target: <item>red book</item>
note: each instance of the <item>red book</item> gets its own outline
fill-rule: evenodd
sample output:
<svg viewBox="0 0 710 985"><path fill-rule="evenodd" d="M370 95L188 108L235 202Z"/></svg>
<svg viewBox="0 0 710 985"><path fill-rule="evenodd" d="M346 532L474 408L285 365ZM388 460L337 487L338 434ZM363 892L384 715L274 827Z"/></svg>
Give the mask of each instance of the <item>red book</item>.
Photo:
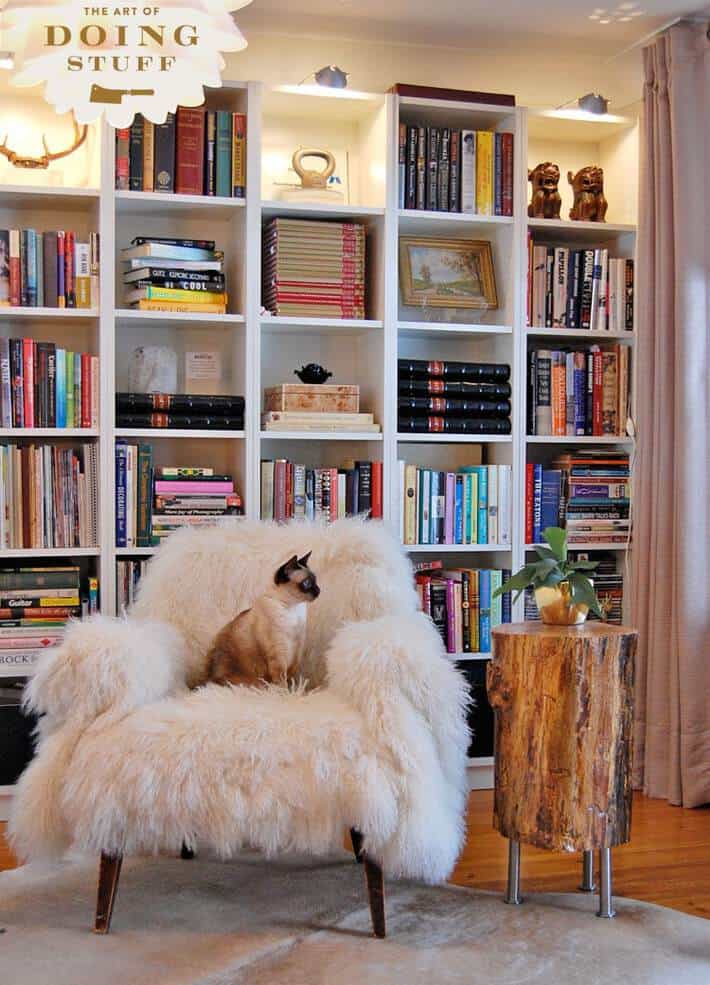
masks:
<svg viewBox="0 0 710 985"><path fill-rule="evenodd" d="M293 475L294 471L292 463L287 463L285 471L285 519L292 519L294 514L293 483Z"/></svg>
<svg viewBox="0 0 710 985"><path fill-rule="evenodd" d="M35 426L35 384L34 361L35 357L33 340L25 338L23 341L23 392L24 414L24 427L31 428Z"/></svg>
<svg viewBox="0 0 710 985"><path fill-rule="evenodd" d="M371 465L371 519L382 519L383 515L383 463L380 461L373 461Z"/></svg>
<svg viewBox="0 0 710 985"><path fill-rule="evenodd" d="M90 419L92 428L99 428L99 357L92 355L90 358Z"/></svg>
<svg viewBox="0 0 710 985"><path fill-rule="evenodd" d="M593 350L592 397L592 434L595 436L603 436L602 414L603 394L603 358L601 350L597 349Z"/></svg>
<svg viewBox="0 0 710 985"><path fill-rule="evenodd" d="M65 234L64 253L65 287L64 294L67 308L75 308L76 304L74 262L74 251L75 233L68 230Z"/></svg>
<svg viewBox="0 0 710 985"><path fill-rule="evenodd" d="M455 590L455 582L451 579L446 579L445 583L446 589L447 640L446 647L448 653L456 653L456 613Z"/></svg>
<svg viewBox="0 0 710 985"><path fill-rule="evenodd" d="M204 180L205 109L200 108L177 107L176 140L176 168L175 191L179 194L203 195Z"/></svg>
<svg viewBox="0 0 710 985"><path fill-rule="evenodd" d="M330 503L329 507L330 513L329 518L330 522L335 522L338 518L338 472L337 468L329 468L330 476Z"/></svg>
<svg viewBox="0 0 710 985"><path fill-rule="evenodd" d="M129 154L130 142L130 128L120 128L116 130L116 150L115 173L115 186L117 190L128 190L130 185L130 158Z"/></svg>
<svg viewBox="0 0 710 985"><path fill-rule="evenodd" d="M20 230L9 230L9 297L10 305L15 306L20 306L21 300L21 267L20 234Z"/></svg>
<svg viewBox="0 0 710 985"><path fill-rule="evenodd" d="M81 353L81 428L87 428L91 426L91 356L87 353Z"/></svg>
<svg viewBox="0 0 710 985"><path fill-rule="evenodd" d="M534 492L534 467L533 463L526 463L525 478L525 543L529 544L533 543L533 514Z"/></svg>
<svg viewBox="0 0 710 985"><path fill-rule="evenodd" d="M278 522L282 522L286 519L285 504L286 476L287 462L283 459L277 459L274 464L274 498L273 517Z"/></svg>
<svg viewBox="0 0 710 985"><path fill-rule="evenodd" d="M512 133L504 132L501 139L502 153L502 216L513 216L513 140L514 138Z"/></svg>
<svg viewBox="0 0 710 985"><path fill-rule="evenodd" d="M66 239L64 231L58 231L57 236L57 273L58 281L57 286L58 308L66 308L65 262L65 255Z"/></svg>

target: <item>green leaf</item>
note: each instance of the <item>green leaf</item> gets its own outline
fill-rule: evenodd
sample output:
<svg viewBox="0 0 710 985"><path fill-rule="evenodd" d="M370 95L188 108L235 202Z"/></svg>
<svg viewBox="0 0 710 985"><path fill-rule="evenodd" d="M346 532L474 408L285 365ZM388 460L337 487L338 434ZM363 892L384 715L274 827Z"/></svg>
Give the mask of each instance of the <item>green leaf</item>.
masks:
<svg viewBox="0 0 710 985"><path fill-rule="evenodd" d="M544 539L549 545L555 557L561 562L567 560L567 548L566 531L558 527L548 527L543 530L542 534Z"/></svg>
<svg viewBox="0 0 710 985"><path fill-rule="evenodd" d="M532 566L534 570L534 575L532 580L536 587L540 586L545 580L551 572L558 568L557 562L553 557L535 562Z"/></svg>
<svg viewBox="0 0 710 985"><path fill-rule="evenodd" d="M567 575L558 569L552 569L549 573L539 587L555 587L567 579Z"/></svg>
<svg viewBox="0 0 710 985"><path fill-rule="evenodd" d="M525 566L521 569L492 593L494 598L504 593L511 591L516 591L520 593L529 585L531 584L535 573L535 564L530 564Z"/></svg>
<svg viewBox="0 0 710 985"><path fill-rule="evenodd" d="M534 547L534 549L540 559L547 559L551 558L557 560L554 554L550 548L538 545Z"/></svg>
<svg viewBox="0 0 710 985"><path fill-rule="evenodd" d="M599 561L593 561L581 560L579 561L569 562L569 571L582 570L594 570L599 566Z"/></svg>
<svg viewBox="0 0 710 985"><path fill-rule="evenodd" d="M569 578L571 601L576 604L582 604L588 606L589 610L599 617L604 618L591 581L587 576L577 573L572 573Z"/></svg>

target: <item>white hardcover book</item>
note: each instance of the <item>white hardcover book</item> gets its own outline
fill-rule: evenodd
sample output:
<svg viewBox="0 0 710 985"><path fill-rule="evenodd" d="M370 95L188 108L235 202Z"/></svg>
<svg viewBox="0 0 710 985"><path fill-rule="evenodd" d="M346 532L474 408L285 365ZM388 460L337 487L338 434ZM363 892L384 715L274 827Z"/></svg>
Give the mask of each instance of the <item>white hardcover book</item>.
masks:
<svg viewBox="0 0 710 985"><path fill-rule="evenodd" d="M273 496L274 474L274 460L262 460L261 465L261 509L260 516L262 520L273 520Z"/></svg>
<svg viewBox="0 0 710 985"><path fill-rule="evenodd" d="M35 666L42 651L42 647L36 648L28 648L19 649L8 649L0 650L0 678L7 677L25 676L31 674Z"/></svg>
<svg viewBox="0 0 710 985"><path fill-rule="evenodd" d="M135 456L136 446L128 444L126 452L126 547L133 547L135 544L135 489L134 485L135 465Z"/></svg>
<svg viewBox="0 0 710 985"><path fill-rule="evenodd" d="M9 428L13 427L12 418L11 383L9 348L9 339L5 338L0 338L0 425L4 428Z"/></svg>
<svg viewBox="0 0 710 985"><path fill-rule="evenodd" d="M294 519L305 519L306 511L306 466L303 464L294 464L293 469L293 510Z"/></svg>
<svg viewBox="0 0 710 985"><path fill-rule="evenodd" d="M608 262L608 287L607 310L608 330L613 332L617 331L616 315L617 311L617 260L611 257Z"/></svg>
<svg viewBox="0 0 710 985"><path fill-rule="evenodd" d="M565 327L567 310L567 285L569 252L566 248L559 247L555 248L553 279L553 316L552 321L553 327Z"/></svg>
<svg viewBox="0 0 710 985"><path fill-rule="evenodd" d="M509 465L498 465L498 543L502 545L510 545L512 521L511 515L512 493L511 485L512 479L512 471Z"/></svg>
<svg viewBox="0 0 710 985"><path fill-rule="evenodd" d="M425 468L421 473L422 493L421 502L420 535L421 537L420 542L423 544L429 544L430 516L431 487L431 470Z"/></svg>
<svg viewBox="0 0 710 985"><path fill-rule="evenodd" d="M406 486L405 479L405 471L406 465L405 461L400 459L398 462L398 497L399 519L399 535L401 544L406 543L405 536L405 509L406 495L405 490Z"/></svg>
<svg viewBox="0 0 710 985"><path fill-rule="evenodd" d="M490 464L487 468L487 485L488 503L487 507L488 535L488 543L493 544L499 543L499 500L498 477L498 467Z"/></svg>
<svg viewBox="0 0 710 985"><path fill-rule="evenodd" d="M620 258L617 262L617 288L616 292L617 296L616 327L619 332L625 331L626 326L625 313L626 291L626 260Z"/></svg>
<svg viewBox="0 0 710 985"><path fill-rule="evenodd" d="M475 214L476 162L476 131L470 130L462 130L461 135L460 179L461 197L461 212L467 214Z"/></svg>
<svg viewBox="0 0 710 985"><path fill-rule="evenodd" d="M346 517L346 476L344 472L339 472L337 478L337 494L338 498L337 503L337 515L339 519Z"/></svg>
<svg viewBox="0 0 710 985"><path fill-rule="evenodd" d="M608 272L609 252L607 248L602 248L600 252L599 300L597 322L597 329L601 331L609 330L608 317L608 292L609 288L608 277Z"/></svg>
<svg viewBox="0 0 710 985"><path fill-rule="evenodd" d="M593 254L592 291L591 295L590 318L590 323L589 327L592 331L597 330L599 321L598 317L599 311L600 286L601 272L601 249L594 249Z"/></svg>

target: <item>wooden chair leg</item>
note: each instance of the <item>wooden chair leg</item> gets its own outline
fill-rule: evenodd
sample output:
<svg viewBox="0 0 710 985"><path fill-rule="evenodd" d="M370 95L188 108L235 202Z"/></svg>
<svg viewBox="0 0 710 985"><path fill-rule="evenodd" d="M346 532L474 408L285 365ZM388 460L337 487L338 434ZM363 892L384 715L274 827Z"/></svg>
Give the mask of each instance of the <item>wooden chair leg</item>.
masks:
<svg viewBox="0 0 710 985"><path fill-rule="evenodd" d="M185 860L189 860L193 859L195 855L194 851L190 849L183 842L181 849L181 859Z"/></svg>
<svg viewBox="0 0 710 985"><path fill-rule="evenodd" d="M381 939L386 938L384 879L381 867L363 852L362 858L364 865L374 936Z"/></svg>
<svg viewBox="0 0 710 985"><path fill-rule="evenodd" d="M115 898L122 865L122 855L112 856L102 853L100 863L96 913L95 918L94 932L98 934L105 934L109 932Z"/></svg>
<svg viewBox="0 0 710 985"><path fill-rule="evenodd" d="M363 852L362 848L363 844L363 835L355 828L351 828L350 833L352 848L357 862L362 864L363 860Z"/></svg>

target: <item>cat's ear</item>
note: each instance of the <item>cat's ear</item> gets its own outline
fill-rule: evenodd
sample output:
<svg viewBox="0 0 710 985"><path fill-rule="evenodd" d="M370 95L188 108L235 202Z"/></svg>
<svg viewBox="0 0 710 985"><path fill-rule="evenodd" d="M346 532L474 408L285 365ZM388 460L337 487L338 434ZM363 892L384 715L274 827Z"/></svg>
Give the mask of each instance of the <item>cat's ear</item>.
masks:
<svg viewBox="0 0 710 985"><path fill-rule="evenodd" d="M276 584L281 584L289 582L289 573L298 567L298 560L297 555L293 555L290 559L278 568L275 574L274 580Z"/></svg>
<svg viewBox="0 0 710 985"><path fill-rule="evenodd" d="M307 567L310 558L313 551L310 551L302 557L298 559L298 564L303 567Z"/></svg>

